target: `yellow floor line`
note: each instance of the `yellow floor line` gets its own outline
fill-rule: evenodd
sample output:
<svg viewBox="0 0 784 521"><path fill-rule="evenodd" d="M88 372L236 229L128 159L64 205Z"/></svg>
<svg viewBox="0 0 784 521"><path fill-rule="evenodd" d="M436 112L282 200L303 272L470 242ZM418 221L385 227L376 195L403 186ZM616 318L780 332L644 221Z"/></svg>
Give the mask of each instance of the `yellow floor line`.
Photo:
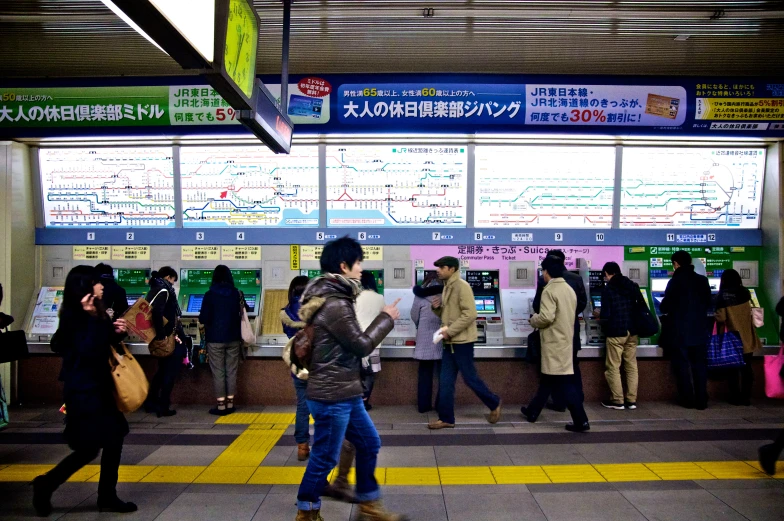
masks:
<svg viewBox="0 0 784 521"><path fill-rule="evenodd" d="M285 431L283 430L257 430L249 429L241 434L213 462L209 467L258 467L270 451L278 442Z"/></svg>
<svg viewBox="0 0 784 521"><path fill-rule="evenodd" d="M466 467L393 467L376 469L376 478L380 484L390 486L530 484L541 483L623 482L691 480L771 479L760 471L756 462L723 461L719 462L686 462L631 464L623 464ZM246 464L248 460L239 460L247 452L231 453L228 457L239 458L236 465L187 466L160 466L120 465L119 482L163 483L252 484L286 485L299 484L305 471L304 467L261 466ZM12 464L0 469L0 482L27 482L51 469L53 465ZM88 465L72 476L70 481L83 482L95 482L99 480L99 465ZM784 463L779 463L777 479L784 479ZM349 475L350 483L356 481L353 468ZM262 435L272 431L256 431ZM257 454L254 449L250 453Z"/></svg>

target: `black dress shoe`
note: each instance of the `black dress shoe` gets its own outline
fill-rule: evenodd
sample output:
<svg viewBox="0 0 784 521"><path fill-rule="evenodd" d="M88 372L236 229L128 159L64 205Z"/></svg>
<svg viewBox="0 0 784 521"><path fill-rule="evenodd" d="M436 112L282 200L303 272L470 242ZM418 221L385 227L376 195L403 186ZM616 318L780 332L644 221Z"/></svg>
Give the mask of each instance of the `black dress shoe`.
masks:
<svg viewBox="0 0 784 521"><path fill-rule="evenodd" d="M781 451L775 444L767 444L758 449L760 465L765 473L772 476L776 473L776 464Z"/></svg>
<svg viewBox="0 0 784 521"><path fill-rule="evenodd" d="M108 500L98 499L98 506L99 512L131 513L137 511L137 505L131 502L125 502L116 497Z"/></svg>
<svg viewBox="0 0 784 521"><path fill-rule="evenodd" d="M33 493L33 506L36 512L36 515L40 517L46 517L50 515L52 511L51 497L53 493L53 491L46 482L45 477L43 476L38 476L32 481Z"/></svg>
<svg viewBox="0 0 784 521"><path fill-rule="evenodd" d="M521 407L521 412L528 422L533 423L535 423L538 417L539 416L533 416L526 407Z"/></svg>
<svg viewBox="0 0 784 521"><path fill-rule="evenodd" d="M158 418L165 417L170 417L176 415L176 410L168 409L166 410L157 412L157 416Z"/></svg>
<svg viewBox="0 0 784 521"><path fill-rule="evenodd" d="M586 422L580 425L576 425L572 423L567 424L564 428L568 431L578 433L586 432L590 430L590 426L588 422Z"/></svg>
<svg viewBox="0 0 784 521"><path fill-rule="evenodd" d="M149 414L152 414L157 412L157 406L151 403L147 402L146 401L143 405L145 412Z"/></svg>

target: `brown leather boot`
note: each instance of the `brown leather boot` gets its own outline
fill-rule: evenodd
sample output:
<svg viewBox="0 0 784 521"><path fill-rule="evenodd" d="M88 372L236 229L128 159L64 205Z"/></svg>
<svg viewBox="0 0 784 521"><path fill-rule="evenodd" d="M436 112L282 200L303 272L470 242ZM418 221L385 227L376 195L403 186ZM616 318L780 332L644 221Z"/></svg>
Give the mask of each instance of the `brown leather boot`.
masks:
<svg viewBox="0 0 784 521"><path fill-rule="evenodd" d="M297 455L298 461L304 461L308 459L310 454L310 448L308 442L298 443Z"/></svg>
<svg viewBox="0 0 784 521"><path fill-rule="evenodd" d="M320 514L320 510L312 510L308 511L304 510L298 510L297 517L296 515L295 521L324 521Z"/></svg>
<svg viewBox="0 0 784 521"><path fill-rule="evenodd" d="M410 521L409 517L403 514L398 514L392 513L383 508L382 500L373 500L373 501L360 502L360 512L357 521Z"/></svg>
<svg viewBox="0 0 784 521"><path fill-rule="evenodd" d="M338 474L331 484L328 484L323 491L323 495L339 501L350 503L357 503L354 492L348 482L348 475L354 460L356 451L354 446L346 440L344 440L341 450L340 458L338 468Z"/></svg>

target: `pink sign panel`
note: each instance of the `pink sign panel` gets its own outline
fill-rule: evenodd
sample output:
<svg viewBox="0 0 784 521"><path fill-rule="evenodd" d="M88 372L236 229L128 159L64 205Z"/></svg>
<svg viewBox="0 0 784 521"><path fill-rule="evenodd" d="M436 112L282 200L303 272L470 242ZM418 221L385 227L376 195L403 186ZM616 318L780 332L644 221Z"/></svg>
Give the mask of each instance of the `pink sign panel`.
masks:
<svg viewBox="0 0 784 521"><path fill-rule="evenodd" d="M605 262L614 261L623 266L623 246L564 246L557 248L546 246L445 245L441 246L419 246L413 245L410 251L412 260L423 260L425 269L433 269L433 262L444 256L452 256L469 262L469 269L500 270L500 286L502 290L509 287L508 261L535 261L538 266L551 249L560 249L566 254L566 267L574 270L577 258L584 258L590 261L592 269L601 269Z"/></svg>

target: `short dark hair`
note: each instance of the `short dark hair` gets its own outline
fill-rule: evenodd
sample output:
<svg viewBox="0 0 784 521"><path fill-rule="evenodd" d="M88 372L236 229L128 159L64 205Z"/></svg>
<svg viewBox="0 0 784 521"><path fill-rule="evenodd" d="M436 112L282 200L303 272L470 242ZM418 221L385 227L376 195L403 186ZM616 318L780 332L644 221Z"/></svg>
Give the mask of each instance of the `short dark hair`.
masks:
<svg viewBox="0 0 784 521"><path fill-rule="evenodd" d="M566 257L563 251L559 249L552 249L547 252L547 256L551 256L560 259L561 261L565 261Z"/></svg>
<svg viewBox="0 0 784 521"><path fill-rule="evenodd" d="M151 273L151 279L160 278L162 279L168 277L173 277L176 282L179 278L176 270L169 266L164 266L158 270Z"/></svg>
<svg viewBox="0 0 784 521"><path fill-rule="evenodd" d="M363 253L361 245L355 240L345 235L344 237L328 242L325 245L320 258L321 272L326 273L343 274L340 267L341 263L345 263L349 269L357 262L363 260Z"/></svg>
<svg viewBox="0 0 784 521"><path fill-rule="evenodd" d="M671 262L677 263L681 266L686 267L692 265L692 258L689 252L683 250L679 250L674 253L671 257Z"/></svg>
<svg viewBox="0 0 784 521"><path fill-rule="evenodd" d="M106 275L113 276L113 270L112 266L104 263L99 263L95 268L100 277L101 276Z"/></svg>
<svg viewBox="0 0 784 521"><path fill-rule="evenodd" d="M363 290L369 290L378 293L378 289L376 280L374 275L369 271L363 271L360 279Z"/></svg>
<svg viewBox="0 0 784 521"><path fill-rule="evenodd" d="M562 277L565 271L565 267L563 262L556 257L548 256L542 262L541 266L543 271L547 271L551 278L557 278Z"/></svg>
<svg viewBox="0 0 784 521"><path fill-rule="evenodd" d="M309 277L302 275L293 278L290 284L288 292L288 301L290 305L303 294L306 287L309 281Z"/></svg>
<svg viewBox="0 0 784 521"><path fill-rule="evenodd" d="M213 285L224 283L234 287L234 283L233 276L230 269L225 265L218 265L215 269L213 273L212 282Z"/></svg>
<svg viewBox="0 0 784 521"><path fill-rule="evenodd" d="M616 275L621 274L621 270L619 265L615 262L606 262L603 267L602 271L609 275Z"/></svg>

